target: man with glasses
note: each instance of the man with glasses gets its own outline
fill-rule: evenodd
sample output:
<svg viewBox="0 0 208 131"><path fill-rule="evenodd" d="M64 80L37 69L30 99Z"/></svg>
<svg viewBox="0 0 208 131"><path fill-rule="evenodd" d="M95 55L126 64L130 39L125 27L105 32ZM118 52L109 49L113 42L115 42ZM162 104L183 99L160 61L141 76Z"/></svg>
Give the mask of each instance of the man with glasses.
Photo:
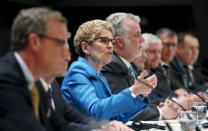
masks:
<svg viewBox="0 0 208 131"><path fill-rule="evenodd" d="M183 88L187 89L187 90L192 92L197 92L197 94L195 93L195 97L198 98L194 101L205 101L206 98L204 98L205 96L203 92L203 91L207 89L207 82L206 77L203 76L200 72L197 66L195 65L197 61L199 54L199 46L200 46L198 38L192 34L188 32L182 32L178 34L178 45L177 49L176 56L171 63L172 68L177 72L180 72L181 74L178 78Z"/></svg>
<svg viewBox="0 0 208 131"><path fill-rule="evenodd" d="M168 28L163 28L159 29L156 33L156 35L161 39L163 46L163 47L161 51L161 58L162 62L166 63L164 64L169 64L170 62L174 57L176 53L177 47L177 36L176 32Z"/></svg>
<svg viewBox="0 0 208 131"><path fill-rule="evenodd" d="M58 72L61 70L66 70L70 57L69 46L67 42L69 35L67 28L67 19L59 12L48 8L40 7L24 9L19 12L13 23L11 34L11 51L4 57L0 59L0 115L1 113L0 122L0 130L7 131L68 131L72 130L74 131L89 130L92 128L81 123L67 122L57 114L54 111L47 101L45 89L35 86L35 81L39 81L41 77L45 78L54 75L54 72Z"/></svg>
<svg viewBox="0 0 208 131"><path fill-rule="evenodd" d="M142 52L142 44L144 40L141 34L140 21L140 20L139 16L134 15L130 13L118 12L119 13L114 13L108 16L106 19L108 21L114 26L115 32L115 38L117 42L114 46L114 53L112 57L112 61L108 64L103 67L102 70L103 75L105 76L109 83L113 93L115 94L128 88L129 89L131 90L132 99L135 99L139 97L137 96L142 96L144 98L145 94L147 96L151 91L147 92L143 87L139 89L139 88L135 89L133 84L137 83L141 84L142 82L137 80L137 74L136 72L133 68L132 70L132 66L131 62ZM166 119L174 118L177 115L174 109L168 107L171 107L171 102L166 102L164 107L160 108L160 109L153 105L149 106L150 107L146 109L137 115L134 120L158 120L160 116ZM154 76L152 76L152 83L148 83L148 81L146 84L151 84L155 82L157 78ZM159 115L163 112L164 115ZM147 79L142 79L145 81ZM146 83L144 82L142 83L144 84ZM155 87L156 85L153 84Z"/></svg>

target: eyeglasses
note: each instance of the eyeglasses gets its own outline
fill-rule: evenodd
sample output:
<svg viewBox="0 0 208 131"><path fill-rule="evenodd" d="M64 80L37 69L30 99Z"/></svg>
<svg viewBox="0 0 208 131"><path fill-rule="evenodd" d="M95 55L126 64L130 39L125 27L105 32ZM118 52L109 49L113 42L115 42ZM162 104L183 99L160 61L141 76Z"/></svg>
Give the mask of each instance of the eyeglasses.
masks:
<svg viewBox="0 0 208 131"><path fill-rule="evenodd" d="M168 42L166 43L162 43L164 46L169 47L176 47L178 45L173 43Z"/></svg>
<svg viewBox="0 0 208 131"><path fill-rule="evenodd" d="M94 39L97 40L99 39L101 43L103 43L107 45L107 43L108 45L110 41L114 46L116 43L117 43L115 39L110 39L107 37L99 37Z"/></svg>
<svg viewBox="0 0 208 131"><path fill-rule="evenodd" d="M160 54L162 52L159 50L153 50L147 49L146 51L152 54Z"/></svg>
<svg viewBox="0 0 208 131"><path fill-rule="evenodd" d="M57 42L61 47L65 47L63 46L68 45L68 39L67 41L56 38L44 35L40 35L40 34L37 36L44 38ZM71 33L68 33L68 38L70 38L71 37Z"/></svg>

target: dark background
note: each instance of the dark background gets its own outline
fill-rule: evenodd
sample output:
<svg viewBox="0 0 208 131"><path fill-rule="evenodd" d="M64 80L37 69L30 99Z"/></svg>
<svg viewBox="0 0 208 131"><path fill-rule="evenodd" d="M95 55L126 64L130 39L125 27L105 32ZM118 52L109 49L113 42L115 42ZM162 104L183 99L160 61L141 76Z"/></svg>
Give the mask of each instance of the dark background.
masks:
<svg viewBox="0 0 208 131"><path fill-rule="evenodd" d="M69 22L68 25L69 31L72 32L72 37L80 24L88 20L95 19L104 19L110 14L116 12L130 12L141 17L142 21L141 24L142 32L155 33L159 28L164 27L168 27L178 32L185 31L190 31L194 33L199 39L200 43L200 49L201 51L199 59L199 63L202 63L205 58L208 57L207 49L208 45L208 38L207 34L208 30L208 0L8 0L3 3L3 5L1 1L0 10L0 56L2 56L9 51L10 39L10 30L12 22L14 18L17 14L20 9L25 8L36 6L48 6L61 11L67 18ZM76 57L72 47L73 61ZM69 44L72 45L72 40Z"/></svg>

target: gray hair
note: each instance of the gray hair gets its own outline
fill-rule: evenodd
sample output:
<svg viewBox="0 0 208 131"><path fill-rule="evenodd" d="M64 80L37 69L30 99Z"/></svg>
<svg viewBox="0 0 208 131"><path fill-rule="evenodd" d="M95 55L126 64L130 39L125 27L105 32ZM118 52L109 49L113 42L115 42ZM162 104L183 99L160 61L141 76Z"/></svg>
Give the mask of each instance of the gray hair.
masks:
<svg viewBox="0 0 208 131"><path fill-rule="evenodd" d="M144 39L143 46L145 49L150 48L148 47L152 44L154 44L158 43L162 45L161 39L155 35L150 33L143 33L142 35Z"/></svg>
<svg viewBox="0 0 208 131"><path fill-rule="evenodd" d="M124 26L123 28L122 22L126 19L130 19L135 21L139 23L140 23L140 17L135 15L131 13L117 12L118 13L114 13L108 16L106 19L108 21L112 24L115 30L115 36L121 36L125 31Z"/></svg>
<svg viewBox="0 0 208 131"><path fill-rule="evenodd" d="M46 7L34 7L36 8L23 9L20 11L14 20L12 27L11 34L11 50L13 50L15 51L24 49L27 45L28 38L27 38L30 33L36 33L40 35L45 35L48 30L47 26L49 18L50 19L54 19L64 23L67 24L67 21L65 17L58 11L53 10Z"/></svg>

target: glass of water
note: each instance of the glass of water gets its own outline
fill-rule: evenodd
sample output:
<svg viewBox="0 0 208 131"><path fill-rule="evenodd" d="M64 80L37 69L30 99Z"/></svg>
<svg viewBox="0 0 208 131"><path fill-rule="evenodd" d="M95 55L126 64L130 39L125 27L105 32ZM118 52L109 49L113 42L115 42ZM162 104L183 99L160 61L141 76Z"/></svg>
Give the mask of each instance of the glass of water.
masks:
<svg viewBox="0 0 208 131"><path fill-rule="evenodd" d="M207 107L206 102L193 102L192 107L192 112L194 112L196 120L199 121L203 120L205 118L207 111Z"/></svg>
<svg viewBox="0 0 208 131"><path fill-rule="evenodd" d="M196 123L197 125L195 117L195 113L191 111L180 111L178 115L178 117L181 127L181 131L193 131L196 127Z"/></svg>

